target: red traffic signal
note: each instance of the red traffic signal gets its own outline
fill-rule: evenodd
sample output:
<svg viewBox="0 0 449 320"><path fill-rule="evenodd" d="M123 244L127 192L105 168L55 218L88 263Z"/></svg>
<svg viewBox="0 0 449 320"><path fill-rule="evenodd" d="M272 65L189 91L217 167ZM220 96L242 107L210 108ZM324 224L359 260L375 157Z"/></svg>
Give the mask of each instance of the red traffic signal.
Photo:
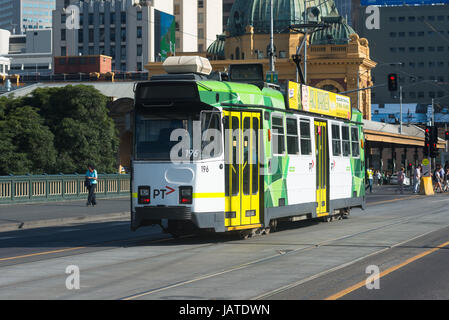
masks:
<svg viewBox="0 0 449 320"><path fill-rule="evenodd" d="M445 131L445 140L449 140L449 131Z"/></svg>
<svg viewBox="0 0 449 320"><path fill-rule="evenodd" d="M388 77L388 90L391 91L397 91L398 87L398 83L397 74L389 74Z"/></svg>

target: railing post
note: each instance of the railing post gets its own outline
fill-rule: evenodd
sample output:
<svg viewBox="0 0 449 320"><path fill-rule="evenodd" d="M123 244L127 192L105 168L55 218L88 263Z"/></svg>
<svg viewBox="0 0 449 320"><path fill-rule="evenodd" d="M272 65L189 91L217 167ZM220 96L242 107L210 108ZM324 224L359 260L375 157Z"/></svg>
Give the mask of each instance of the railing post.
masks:
<svg viewBox="0 0 449 320"><path fill-rule="evenodd" d="M12 174L11 177L12 175L11 180L11 202L15 201L14 200L15 190L15 186L14 177Z"/></svg>
<svg viewBox="0 0 449 320"><path fill-rule="evenodd" d="M27 172L28 180L28 198L31 202L33 190L32 189L32 178L30 174L28 173Z"/></svg>
<svg viewBox="0 0 449 320"><path fill-rule="evenodd" d="M64 174L62 173L59 174L62 176L61 179L61 195L64 200L65 197L65 187Z"/></svg>

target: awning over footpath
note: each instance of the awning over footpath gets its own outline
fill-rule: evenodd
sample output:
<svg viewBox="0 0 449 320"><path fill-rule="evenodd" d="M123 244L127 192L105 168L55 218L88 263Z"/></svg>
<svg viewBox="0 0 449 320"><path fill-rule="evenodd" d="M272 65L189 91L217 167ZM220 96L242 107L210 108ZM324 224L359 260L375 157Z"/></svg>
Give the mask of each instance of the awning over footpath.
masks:
<svg viewBox="0 0 449 320"><path fill-rule="evenodd" d="M415 146L424 147L424 130L421 128L414 125L402 124L402 134L399 133L400 124L391 124L380 122L367 120L363 120L365 138L366 142L372 142L392 144L396 144L402 146ZM446 145L446 141L438 137L438 149L444 149Z"/></svg>

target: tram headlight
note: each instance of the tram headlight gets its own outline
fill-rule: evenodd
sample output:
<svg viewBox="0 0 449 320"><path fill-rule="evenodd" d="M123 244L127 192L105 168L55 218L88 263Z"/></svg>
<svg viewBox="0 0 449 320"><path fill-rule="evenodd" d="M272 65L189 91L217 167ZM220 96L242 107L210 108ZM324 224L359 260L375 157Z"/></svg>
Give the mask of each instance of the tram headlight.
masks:
<svg viewBox="0 0 449 320"><path fill-rule="evenodd" d="M148 186L139 186L138 191L138 203L141 204L149 204L150 202L150 187Z"/></svg>
<svg viewBox="0 0 449 320"><path fill-rule="evenodd" d="M192 204L193 193L193 189L192 186L183 186L179 187L179 203L182 204Z"/></svg>

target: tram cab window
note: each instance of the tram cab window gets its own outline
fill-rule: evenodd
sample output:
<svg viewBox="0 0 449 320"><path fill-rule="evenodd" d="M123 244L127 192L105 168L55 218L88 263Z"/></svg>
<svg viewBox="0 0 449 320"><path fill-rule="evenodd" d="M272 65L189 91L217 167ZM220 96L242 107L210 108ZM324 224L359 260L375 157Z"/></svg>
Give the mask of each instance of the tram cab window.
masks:
<svg viewBox="0 0 449 320"><path fill-rule="evenodd" d="M343 156L350 156L351 152L350 147L350 142L349 127L345 126L342 126L342 144Z"/></svg>
<svg viewBox="0 0 449 320"><path fill-rule="evenodd" d="M276 155L282 155L286 152L285 151L284 132L283 117L281 116L272 116L272 138L273 154Z"/></svg>
<svg viewBox="0 0 449 320"><path fill-rule="evenodd" d="M333 156L341 156L341 145L340 130L340 126L336 124L332 124L332 142Z"/></svg>
<svg viewBox="0 0 449 320"><path fill-rule="evenodd" d="M223 150L221 139L221 115L217 112L203 112L190 114L178 113L150 115L137 113L136 118L135 131L136 129L135 145L136 159L143 160L182 161L192 161L203 159L207 159L219 156ZM201 143L195 143L193 133L195 127L201 130Z"/></svg>
<svg viewBox="0 0 449 320"><path fill-rule="evenodd" d="M310 121L306 119L300 119L300 135L301 151L301 155L311 155L312 153L312 144L310 130Z"/></svg>
<svg viewBox="0 0 449 320"><path fill-rule="evenodd" d="M287 129L287 150L288 154L294 155L298 155L299 154L298 133L297 120L294 118L288 118L286 119Z"/></svg>
<svg viewBox="0 0 449 320"><path fill-rule="evenodd" d="M359 140L358 127L351 127L351 136L352 152L352 156L355 157L359 157L360 153L359 144Z"/></svg>
<svg viewBox="0 0 449 320"><path fill-rule="evenodd" d="M143 115L138 114L136 118L136 158L143 160L170 160L170 153L172 149L178 142L182 140L186 142L188 148L191 148L191 139L190 139L193 127L193 120L191 116L177 115L164 116L160 115L157 116ZM173 131L178 129L183 129L179 132L184 132L184 136L178 136L178 141L171 141L170 137ZM187 160L189 159L180 153L179 157L184 158Z"/></svg>

